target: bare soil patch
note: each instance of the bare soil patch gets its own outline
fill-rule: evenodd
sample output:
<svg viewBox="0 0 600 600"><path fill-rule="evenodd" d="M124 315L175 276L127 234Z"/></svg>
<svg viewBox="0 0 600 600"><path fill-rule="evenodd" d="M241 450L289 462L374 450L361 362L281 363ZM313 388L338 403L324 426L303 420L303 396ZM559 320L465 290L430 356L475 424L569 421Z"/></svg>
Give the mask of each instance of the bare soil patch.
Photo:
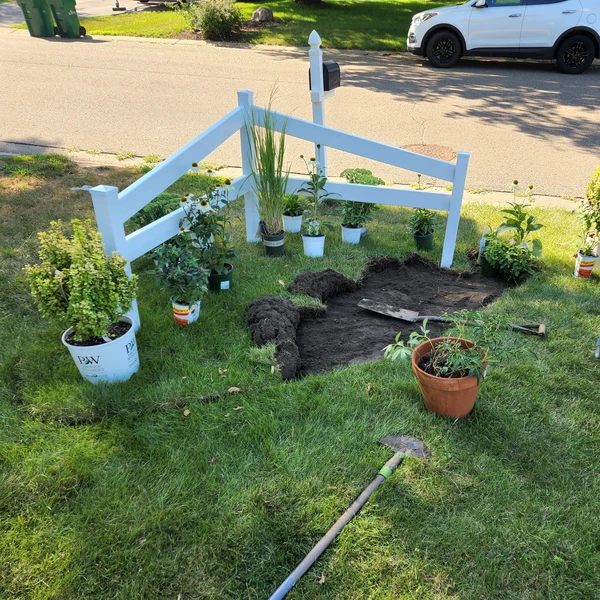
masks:
<svg viewBox="0 0 600 600"><path fill-rule="evenodd" d="M274 340L281 351L277 361L285 360L285 353L292 353L294 365L282 364L282 375L286 380L312 372L326 371L335 367L378 359L383 355L383 349L401 330L403 339L407 339L411 332L420 329L421 324L401 321L358 308L357 303L364 298L429 315L439 315L463 309L478 309L490 303L502 293L503 283L497 280L485 278L478 273L465 273L444 269L418 255L413 255L404 260L388 258L371 261L360 281L354 281L333 270L301 273L290 287L290 291L301 292L320 299L326 303L326 310L299 309L287 300L273 297L261 298L252 303L248 321L255 340L259 345ZM272 303L278 307L285 303L284 312L289 311L284 325L274 325L273 319L281 319L281 308L269 308ZM444 330L444 324L430 323L428 327L434 335ZM262 307L258 318L257 307ZM250 320L252 310L255 318ZM299 351L291 350L295 346Z"/></svg>

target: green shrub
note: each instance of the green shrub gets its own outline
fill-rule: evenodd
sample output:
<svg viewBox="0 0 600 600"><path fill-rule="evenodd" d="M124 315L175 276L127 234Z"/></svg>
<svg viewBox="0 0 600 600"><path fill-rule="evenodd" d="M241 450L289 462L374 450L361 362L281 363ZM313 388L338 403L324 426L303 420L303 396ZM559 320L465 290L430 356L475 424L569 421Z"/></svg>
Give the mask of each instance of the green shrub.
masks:
<svg viewBox="0 0 600 600"><path fill-rule="evenodd" d="M240 10L236 7L233 0L195 0L193 4L190 8L190 15L192 26L196 31L200 31L205 39L217 41L226 41L234 39L240 34L242 22L242 18Z"/></svg>
<svg viewBox="0 0 600 600"><path fill-rule="evenodd" d="M134 215L130 218L130 223L136 230L143 227L168 214L180 206L180 197L178 194L166 193L161 193L153 200L146 205Z"/></svg>
<svg viewBox="0 0 600 600"><path fill-rule="evenodd" d="M37 233L40 242L39 257L42 263L34 266L27 265L25 269L33 297L44 317L53 319L63 326L73 328L73 340L81 342L104 335L108 326L118 321L120 317L130 309L135 296L136 277L129 278L125 270L126 260L115 253L110 257L105 254L100 233L96 230L91 220L81 221L75 218L72 222L73 234L71 240L64 235L61 221L52 222L50 231Z"/></svg>

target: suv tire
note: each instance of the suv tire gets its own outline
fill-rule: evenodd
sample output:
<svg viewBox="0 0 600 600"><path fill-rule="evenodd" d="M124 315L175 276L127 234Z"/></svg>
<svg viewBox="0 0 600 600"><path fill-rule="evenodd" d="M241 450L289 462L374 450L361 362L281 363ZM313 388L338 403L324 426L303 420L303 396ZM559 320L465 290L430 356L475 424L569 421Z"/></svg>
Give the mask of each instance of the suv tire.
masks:
<svg viewBox="0 0 600 600"><path fill-rule="evenodd" d="M426 50L426 55L431 65L437 68L448 68L454 66L461 57L462 49L460 41L456 34L447 30L434 33L427 43Z"/></svg>
<svg viewBox="0 0 600 600"><path fill-rule="evenodd" d="M561 72L567 74L578 74L584 72L593 63L595 52L594 44L591 38L585 35L574 35L568 37L559 44L556 57L558 67Z"/></svg>

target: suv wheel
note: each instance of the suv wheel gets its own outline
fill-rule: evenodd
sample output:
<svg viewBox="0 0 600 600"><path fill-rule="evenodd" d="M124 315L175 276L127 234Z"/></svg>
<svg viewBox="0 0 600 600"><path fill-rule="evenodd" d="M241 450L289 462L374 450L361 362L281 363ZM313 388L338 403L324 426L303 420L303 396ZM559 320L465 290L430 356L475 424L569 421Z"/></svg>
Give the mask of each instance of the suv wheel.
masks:
<svg viewBox="0 0 600 600"><path fill-rule="evenodd" d="M426 54L429 61L435 68L448 68L454 66L458 61L461 55L461 44L457 35L450 31L441 31L433 34L426 47Z"/></svg>
<svg viewBox="0 0 600 600"><path fill-rule="evenodd" d="M561 72L568 74L578 74L584 72L592 63L594 59L595 50L593 42L588 36L582 35L575 35L567 38L559 45L556 58L558 67Z"/></svg>

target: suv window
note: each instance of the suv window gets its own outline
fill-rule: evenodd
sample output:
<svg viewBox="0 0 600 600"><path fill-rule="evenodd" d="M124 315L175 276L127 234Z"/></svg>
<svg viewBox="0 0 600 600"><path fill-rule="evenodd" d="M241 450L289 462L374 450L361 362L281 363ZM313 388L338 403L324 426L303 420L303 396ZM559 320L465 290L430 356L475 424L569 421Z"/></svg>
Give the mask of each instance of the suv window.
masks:
<svg viewBox="0 0 600 600"><path fill-rule="evenodd" d="M516 6L525 4L525 0L487 0L487 6L490 7Z"/></svg>

